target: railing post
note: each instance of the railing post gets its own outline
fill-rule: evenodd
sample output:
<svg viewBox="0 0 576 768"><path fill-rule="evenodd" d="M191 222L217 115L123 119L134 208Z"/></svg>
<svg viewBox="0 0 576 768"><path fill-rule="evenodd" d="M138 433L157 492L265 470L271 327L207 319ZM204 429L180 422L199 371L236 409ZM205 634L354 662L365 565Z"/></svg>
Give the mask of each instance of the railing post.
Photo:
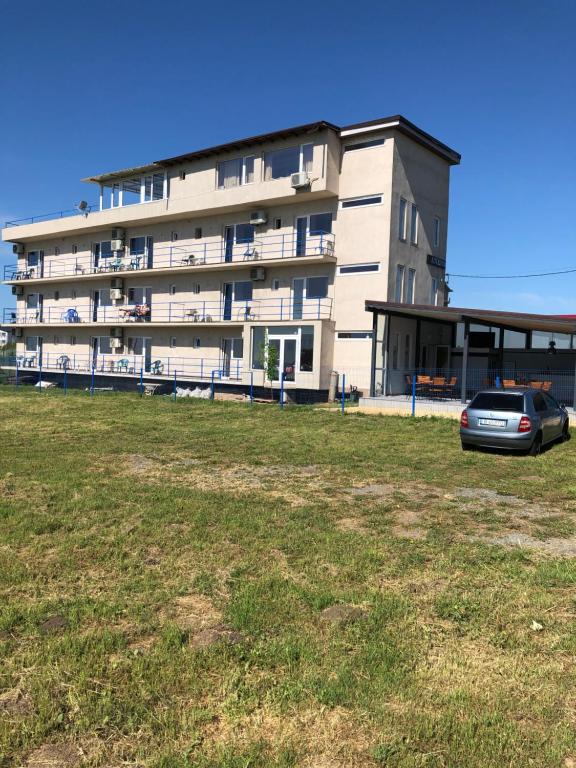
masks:
<svg viewBox="0 0 576 768"><path fill-rule="evenodd" d="M67 365L64 365L64 380L63 384L64 388L64 393L66 396L67 392Z"/></svg>
<svg viewBox="0 0 576 768"><path fill-rule="evenodd" d="M281 297L280 302L280 320L283 320L283 297Z"/></svg>
<svg viewBox="0 0 576 768"><path fill-rule="evenodd" d="M210 398L212 400L214 400L215 390L214 376L215 372L213 369L211 372Z"/></svg>
<svg viewBox="0 0 576 768"><path fill-rule="evenodd" d="M42 360L40 357L39 364L39 375L38 382L40 391L42 391Z"/></svg>
<svg viewBox="0 0 576 768"><path fill-rule="evenodd" d="M95 365L94 361L92 362L91 377L90 396L92 397L94 394L94 390L95 370Z"/></svg>
<svg viewBox="0 0 576 768"><path fill-rule="evenodd" d="M16 367L15 382L15 386L18 387L19 383L19 367L18 358L16 358Z"/></svg>
<svg viewBox="0 0 576 768"><path fill-rule="evenodd" d="M250 402L252 405L254 398L254 390L253 381L254 373L255 372L251 371L250 380Z"/></svg>
<svg viewBox="0 0 576 768"><path fill-rule="evenodd" d="M200 379L203 379L203 362L204 364L203 358L201 358L200 363Z"/></svg>
<svg viewBox="0 0 576 768"><path fill-rule="evenodd" d="M140 372L140 381L139 385L140 391L140 397L144 396L143 395L144 388L143 385L143 368L141 365Z"/></svg>
<svg viewBox="0 0 576 768"><path fill-rule="evenodd" d="M281 254L281 258L284 258L284 252L285 238L285 234L282 234L282 243Z"/></svg>
<svg viewBox="0 0 576 768"><path fill-rule="evenodd" d="M177 393L176 394L177 384L177 377L176 370L174 371L173 388L173 397L174 401L176 401Z"/></svg>
<svg viewBox="0 0 576 768"><path fill-rule="evenodd" d="M285 375L284 372L281 372L280 379L280 395L279 404L282 409L284 406L284 379Z"/></svg>
<svg viewBox="0 0 576 768"><path fill-rule="evenodd" d="M342 381L341 402L341 412L343 416L345 413L345 396L346 376L344 372L342 375Z"/></svg>
<svg viewBox="0 0 576 768"><path fill-rule="evenodd" d="M412 375L411 390L412 395L411 406L411 414L414 418L415 414L416 392L416 375L414 374Z"/></svg>

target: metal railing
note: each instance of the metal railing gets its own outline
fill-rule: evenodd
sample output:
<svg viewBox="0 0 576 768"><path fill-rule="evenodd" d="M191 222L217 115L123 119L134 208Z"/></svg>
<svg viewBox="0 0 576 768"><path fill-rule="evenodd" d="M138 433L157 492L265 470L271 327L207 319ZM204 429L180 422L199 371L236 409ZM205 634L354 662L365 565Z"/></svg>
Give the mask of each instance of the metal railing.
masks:
<svg viewBox="0 0 576 768"><path fill-rule="evenodd" d="M84 215L84 216L93 211L99 210L99 204L95 203L93 204L89 204L86 208L82 209L77 208L65 210L18 219L5 222L4 226L7 227L20 226L28 224L32 224L37 222L62 218L65 218L77 215Z"/></svg>
<svg viewBox="0 0 576 768"><path fill-rule="evenodd" d="M414 369L377 369L375 377L375 395L379 395L415 397L419 399L436 400L470 400L481 390L494 387L507 388L518 386L532 387L547 392L560 402L573 405L575 398L575 374L573 369L559 369L555 370L530 368L524 369L481 369L469 368L464 379L462 368L436 369L432 368Z"/></svg>
<svg viewBox="0 0 576 768"><path fill-rule="evenodd" d="M0 357L0 365L18 369L22 371L65 371L81 374L125 374L129 376L138 376L142 373L148 376L171 377L176 375L182 378L196 379L210 381L213 370L219 370L223 379L233 381L241 381L243 373L243 361L239 359L226 359L222 356L215 358L196 358L164 356L147 356L130 353L126 354L61 354L53 352L27 352L17 355Z"/></svg>
<svg viewBox="0 0 576 768"><path fill-rule="evenodd" d="M93 274L126 273L142 270L167 269L240 262L257 266L258 262L316 256L334 256L335 248L334 234L319 232L312 235L301 236L293 233L261 236L250 242L228 242L222 237L199 240L187 245L175 245L155 247L149 252L117 251L105 257L92 255L72 256L68 259L45 257L43 263L28 267L25 258L4 267L4 281L12 281Z"/></svg>
<svg viewBox="0 0 576 768"><path fill-rule="evenodd" d="M153 302L149 305L101 306L82 304L60 307L42 305L35 308L4 308L3 313L3 324L28 325L104 323L109 324L138 323L194 323L267 321L310 320L330 319L332 310L332 298L302 299L287 298L261 299L227 301L223 300L209 301L195 300L176 302Z"/></svg>

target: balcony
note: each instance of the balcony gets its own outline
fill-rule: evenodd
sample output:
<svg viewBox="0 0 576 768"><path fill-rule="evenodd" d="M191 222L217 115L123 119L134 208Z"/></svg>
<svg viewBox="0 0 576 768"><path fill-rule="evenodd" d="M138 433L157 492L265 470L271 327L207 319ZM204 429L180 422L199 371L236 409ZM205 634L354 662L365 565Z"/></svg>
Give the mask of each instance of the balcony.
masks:
<svg viewBox="0 0 576 768"><path fill-rule="evenodd" d="M17 368L22 371L66 371L71 373L82 374L122 374L129 376L137 376L141 373L171 379L176 376L183 379L210 381L214 371L219 376L231 381L241 381L243 373L243 361L239 359L226 360L223 356L211 358L162 357L128 354L70 354L29 352L1 360L3 366L10 368Z"/></svg>
<svg viewBox="0 0 576 768"><path fill-rule="evenodd" d="M3 309L3 324L22 326L48 325L52 326L117 325L138 323L154 325L177 324L205 324L218 323L230 325L240 325L247 322L279 322L299 320L306 321L331 319L332 299L328 297L322 298L301 298L287 297L278 299L227 300L211 301L192 300L183 302L160 302L149 305L111 306L96 307L88 303L65 308L40 306L35 308Z"/></svg>
<svg viewBox="0 0 576 768"><path fill-rule="evenodd" d="M294 234L263 235L248 241L228 241L224 238L207 238L182 246L174 245L140 249L137 253L117 251L99 257L89 255L64 259L45 259L43 263L28 267L24 261L4 267L4 281L13 283L32 280L36 281L63 278L80 278L113 273L118 276L129 276L137 272L163 272L188 270L194 268L223 268L249 266L254 262L284 263L289 259L306 259L312 262L335 260L335 239L333 233L319 232L313 234Z"/></svg>

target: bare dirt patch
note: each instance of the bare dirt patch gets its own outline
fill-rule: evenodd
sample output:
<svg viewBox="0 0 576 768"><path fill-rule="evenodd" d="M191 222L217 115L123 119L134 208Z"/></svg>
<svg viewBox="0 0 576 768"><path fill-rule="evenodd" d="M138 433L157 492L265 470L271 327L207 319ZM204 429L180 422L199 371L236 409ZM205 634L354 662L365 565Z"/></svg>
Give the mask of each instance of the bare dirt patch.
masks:
<svg viewBox="0 0 576 768"><path fill-rule="evenodd" d="M50 617L41 624L40 627L45 633L53 634L68 628L69 622L67 618L61 615L55 615Z"/></svg>
<svg viewBox="0 0 576 768"><path fill-rule="evenodd" d="M397 489L394 485L390 484L373 483L368 485L348 488L344 490L353 496L369 496L383 498L391 496Z"/></svg>
<svg viewBox="0 0 576 768"><path fill-rule="evenodd" d="M225 625L221 625L216 627L205 629L196 634L190 641L191 646L197 648L206 648L219 643L224 642L232 644L236 644L240 643L244 640L244 636L240 633L231 629Z"/></svg>
<svg viewBox="0 0 576 768"><path fill-rule="evenodd" d="M62 744L47 744L34 751L29 757L26 763L26 768L75 768L80 765L81 759L79 752L76 748L70 745Z"/></svg>
<svg viewBox="0 0 576 768"><path fill-rule="evenodd" d="M32 709L32 704L29 698L23 694L21 690L17 688L0 693L0 713L15 714L24 714L29 713Z"/></svg>
<svg viewBox="0 0 576 768"><path fill-rule="evenodd" d="M222 620L222 614L213 604L209 597L199 594L189 594L176 598L169 612L170 618L182 628L193 634L218 625Z"/></svg>
<svg viewBox="0 0 576 768"><path fill-rule="evenodd" d="M370 532L363 523L361 519L357 517L347 517L345 518L340 518L336 523L336 527L341 531L345 533L356 533L364 535L368 535Z"/></svg>
<svg viewBox="0 0 576 768"><path fill-rule="evenodd" d="M554 537L541 540L522 533L508 533L497 537L489 538L482 538L485 542L503 546L524 548L537 551L544 552L557 556L572 558L576 557L576 537L571 537L566 539Z"/></svg>

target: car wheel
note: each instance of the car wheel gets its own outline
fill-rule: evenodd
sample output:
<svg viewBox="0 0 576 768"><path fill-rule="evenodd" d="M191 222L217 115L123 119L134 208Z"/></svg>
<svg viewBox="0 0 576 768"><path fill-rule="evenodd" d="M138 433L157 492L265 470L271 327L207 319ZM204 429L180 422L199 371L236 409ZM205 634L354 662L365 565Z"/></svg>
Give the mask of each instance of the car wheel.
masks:
<svg viewBox="0 0 576 768"><path fill-rule="evenodd" d="M534 439L534 440L529 450L529 456L536 456L540 454L542 446L542 435L539 431Z"/></svg>
<svg viewBox="0 0 576 768"><path fill-rule="evenodd" d="M472 451L474 448L474 446L468 443L462 442L461 444L463 452L464 451Z"/></svg>
<svg viewBox="0 0 576 768"><path fill-rule="evenodd" d="M570 440L569 422L566 420L563 426L561 437L561 442L566 442Z"/></svg>

